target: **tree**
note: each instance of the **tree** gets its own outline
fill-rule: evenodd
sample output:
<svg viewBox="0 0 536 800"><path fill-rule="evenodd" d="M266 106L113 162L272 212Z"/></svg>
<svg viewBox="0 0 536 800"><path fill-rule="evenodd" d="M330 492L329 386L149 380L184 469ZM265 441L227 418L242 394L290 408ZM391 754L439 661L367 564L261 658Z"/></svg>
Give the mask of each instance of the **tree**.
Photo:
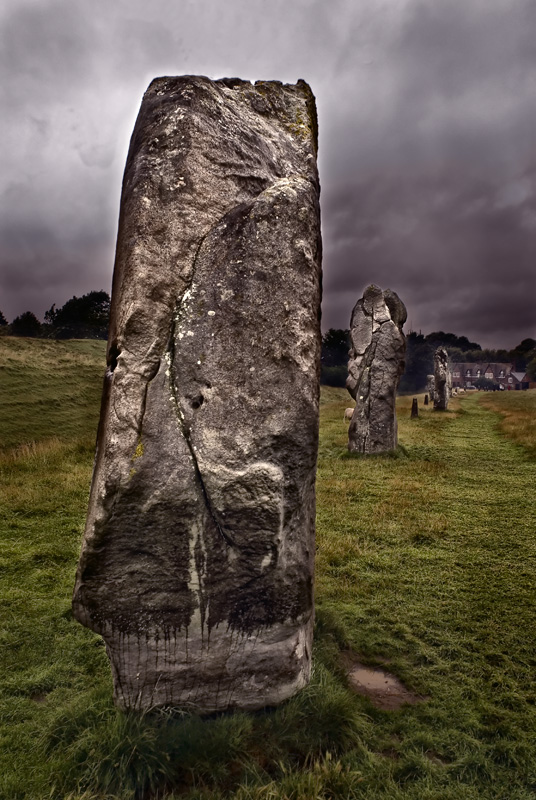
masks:
<svg viewBox="0 0 536 800"><path fill-rule="evenodd" d="M349 330L337 329L329 329L322 338L322 348L321 355L322 365L326 367L341 366L347 366L348 358L348 352L350 347L349 334Z"/></svg>
<svg viewBox="0 0 536 800"><path fill-rule="evenodd" d="M321 383L325 385L344 387L346 382L347 374L348 351L350 346L349 334L349 330L337 329L329 329L322 338L321 361Z"/></svg>
<svg viewBox="0 0 536 800"><path fill-rule="evenodd" d="M55 338L107 338L110 308L110 296L104 291L93 291L81 297L74 296L59 309L55 309L55 303L45 314L45 321L51 324Z"/></svg>
<svg viewBox="0 0 536 800"><path fill-rule="evenodd" d="M514 364L516 371L525 371L528 363L533 358L533 352L536 348L536 340L532 338L526 338L510 352L510 359Z"/></svg>
<svg viewBox="0 0 536 800"><path fill-rule="evenodd" d="M0 326L5 326L8 324L7 320L1 311L0 312Z"/></svg>
<svg viewBox="0 0 536 800"><path fill-rule="evenodd" d="M478 362L479 363L508 363L511 361L510 352L504 349L494 350L489 348L468 350L465 351L458 347L447 346L447 350L450 358L453 363L467 362L472 363Z"/></svg>
<svg viewBox="0 0 536 800"><path fill-rule="evenodd" d="M470 351L481 350L481 346L475 342L471 342L464 336L459 337L452 333L446 333L442 331L433 332L425 336L426 341L436 349L437 347L442 346L448 349L453 348L457 348L462 351Z"/></svg>
<svg viewBox="0 0 536 800"><path fill-rule="evenodd" d="M348 371L346 366L338 365L340 366L321 366L321 384L324 385L344 388L346 385L346 380L348 376Z"/></svg>
<svg viewBox="0 0 536 800"><path fill-rule="evenodd" d="M407 337L406 364L405 371L401 379L399 386L399 391L403 393L417 392L423 390L426 386L427 376L433 372L433 357L435 348L427 339L424 335L414 332L410 332Z"/></svg>
<svg viewBox="0 0 536 800"><path fill-rule="evenodd" d="M35 315L31 312L27 311L14 319L11 325L11 332L13 336L30 337L39 337L41 330L41 324Z"/></svg>
<svg viewBox="0 0 536 800"><path fill-rule="evenodd" d="M55 304L53 304L50 309L45 312L44 317L44 323L49 324L53 325L57 312L55 309Z"/></svg>
<svg viewBox="0 0 536 800"><path fill-rule="evenodd" d="M536 381L536 353L535 356L528 362L526 371L530 381Z"/></svg>

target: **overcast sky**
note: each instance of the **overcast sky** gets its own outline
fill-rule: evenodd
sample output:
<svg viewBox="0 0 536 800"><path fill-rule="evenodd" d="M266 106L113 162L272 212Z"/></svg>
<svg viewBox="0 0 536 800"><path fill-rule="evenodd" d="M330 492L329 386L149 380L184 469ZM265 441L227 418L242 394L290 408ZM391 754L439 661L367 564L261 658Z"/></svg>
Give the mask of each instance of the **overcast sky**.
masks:
<svg viewBox="0 0 536 800"><path fill-rule="evenodd" d="M409 310L406 329L451 331L491 347L513 347L527 336L536 337L536 0L221 0L1 0L0 111L3 144L0 154L0 308L9 320L29 308L41 318L47 308L94 289L110 290L122 174L130 137L143 92L154 76L187 73L255 79L307 80L316 96L319 116L324 262L323 329L348 327L351 309L368 282L397 291Z"/></svg>

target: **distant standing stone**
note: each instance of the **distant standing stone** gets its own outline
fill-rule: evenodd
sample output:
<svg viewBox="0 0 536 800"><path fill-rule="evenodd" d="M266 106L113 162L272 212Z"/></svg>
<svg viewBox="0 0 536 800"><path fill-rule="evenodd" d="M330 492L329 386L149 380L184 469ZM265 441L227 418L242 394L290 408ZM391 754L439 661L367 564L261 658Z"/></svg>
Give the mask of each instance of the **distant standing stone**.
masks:
<svg viewBox="0 0 536 800"><path fill-rule="evenodd" d="M168 704L210 713L230 708L253 709L282 702L306 684L310 676L313 615L315 480L318 428L320 332L319 325L321 253L315 103L310 88L301 80L295 85L187 76L154 79L144 97L131 141L123 183L105 385L89 511L73 600L75 618L104 637L113 672L115 701L122 708L145 709Z"/></svg>
<svg viewBox="0 0 536 800"><path fill-rule="evenodd" d="M428 405L429 403L429 398L428 394L425 394L424 399L424 405Z"/></svg>
<svg viewBox="0 0 536 800"><path fill-rule="evenodd" d="M447 410L451 391L451 381L450 372L448 366L448 353L444 348L440 347L435 351L434 358L434 410Z"/></svg>
<svg viewBox="0 0 536 800"><path fill-rule="evenodd" d="M348 449L352 452L371 453L382 453L395 449L397 445L396 390L405 365L406 340L402 330L407 317L406 308L396 293L388 289L384 291L374 285L369 285L353 310L350 325L351 348L349 354L347 388L356 403L349 429Z"/></svg>
<svg viewBox="0 0 536 800"><path fill-rule="evenodd" d="M418 410L418 403L417 398L413 398L411 412L411 418L418 418L419 415Z"/></svg>
<svg viewBox="0 0 536 800"><path fill-rule="evenodd" d="M427 375L427 381L426 390L432 403L434 402L435 383L435 379L433 374Z"/></svg>

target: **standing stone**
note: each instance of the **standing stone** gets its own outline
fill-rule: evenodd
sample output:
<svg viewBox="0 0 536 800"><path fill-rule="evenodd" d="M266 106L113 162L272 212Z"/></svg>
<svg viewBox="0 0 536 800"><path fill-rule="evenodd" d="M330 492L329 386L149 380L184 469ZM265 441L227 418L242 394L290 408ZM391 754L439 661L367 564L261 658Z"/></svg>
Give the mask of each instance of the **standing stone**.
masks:
<svg viewBox="0 0 536 800"><path fill-rule="evenodd" d="M141 709L170 704L208 713L229 708L254 709L281 702L309 682L312 639L315 491L319 388L321 250L314 97L303 80L294 85L188 76L155 79L145 94L132 137L123 182L105 382L89 511L73 600L75 618L103 636L112 666L115 702L122 708Z"/></svg>
<svg viewBox="0 0 536 800"><path fill-rule="evenodd" d="M447 410L451 391L451 380L450 371L448 367L448 356L447 352L444 348L440 347L435 351L434 358L434 410Z"/></svg>
<svg viewBox="0 0 536 800"><path fill-rule="evenodd" d="M426 394L424 396L424 405L429 405L429 396L430 395Z"/></svg>
<svg viewBox="0 0 536 800"><path fill-rule="evenodd" d="M433 374L429 374L427 378L426 390L429 396L430 402L432 403L434 402L435 384L435 379Z"/></svg>
<svg viewBox="0 0 536 800"><path fill-rule="evenodd" d="M350 325L351 348L349 352L347 387L356 404L350 424L348 449L352 452L369 453L382 453L395 449L397 445L396 390L405 365L406 340L402 328L407 316L406 308L395 292L388 289L384 291L374 285L369 285L353 310Z"/></svg>
<svg viewBox="0 0 536 800"><path fill-rule="evenodd" d="M411 418L417 418L419 417L418 408L418 403L417 398L413 398L411 412Z"/></svg>

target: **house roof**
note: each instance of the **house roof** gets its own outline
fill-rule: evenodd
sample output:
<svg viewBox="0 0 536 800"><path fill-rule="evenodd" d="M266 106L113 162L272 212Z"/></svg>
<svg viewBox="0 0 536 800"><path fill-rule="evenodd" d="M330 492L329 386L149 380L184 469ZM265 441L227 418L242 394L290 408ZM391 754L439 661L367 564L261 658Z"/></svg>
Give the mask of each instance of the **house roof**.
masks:
<svg viewBox="0 0 536 800"><path fill-rule="evenodd" d="M469 369L471 376L477 375L476 374L479 369L484 376L486 372L491 371L496 376L502 369L506 375L510 374L512 370L512 363L486 362L456 362L452 364L452 371L459 371L463 376Z"/></svg>

